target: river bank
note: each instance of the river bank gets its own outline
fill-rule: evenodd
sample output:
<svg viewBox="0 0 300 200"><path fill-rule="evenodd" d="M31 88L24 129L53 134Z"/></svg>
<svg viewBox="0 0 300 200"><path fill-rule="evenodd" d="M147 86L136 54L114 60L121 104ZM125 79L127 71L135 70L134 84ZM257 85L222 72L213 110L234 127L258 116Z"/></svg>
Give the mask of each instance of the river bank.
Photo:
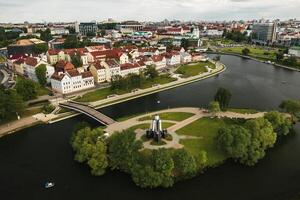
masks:
<svg viewBox="0 0 300 200"><path fill-rule="evenodd" d="M0 156L1 168L0 172L1 194L2 199L41 199L45 200L56 199L94 199L104 195L106 199L138 199L151 200L166 197L173 200L203 198L209 200L221 199L244 200L264 200L268 199L287 200L299 192L300 168L300 134L293 134L280 140L275 148L269 150L266 157L257 165L251 168L242 166L230 159L219 167L208 170L199 177L176 183L173 188L165 189L140 189L131 181L128 174L110 170L100 178L96 178L91 175L88 167L74 162L74 154L69 143L75 124L85 121L95 127L100 125L96 122L83 114L57 123L49 124L41 124L4 137L0 139ZM277 110L280 103L287 99L300 99L300 93L296 92L300 87L300 73L273 67L266 64L233 56L223 55L220 60L227 66L227 70L220 75L190 84L128 101L100 109L100 112L115 119L127 116L136 116L141 113L148 113L170 108L189 107L205 107L212 99L219 87L224 87L233 93L230 108L246 108L266 111ZM55 182L55 188L48 190L43 189L44 182L49 180ZM296 133L300 133L300 124L298 123L295 128ZM233 196L231 192L233 188L237 191ZM286 80L287 84L282 84L281 80Z"/></svg>
<svg viewBox="0 0 300 200"><path fill-rule="evenodd" d="M224 52L216 51L212 51L207 53L210 53L215 54L226 55L237 56L242 58L249 59L259 62L268 64L264 61L250 56L247 56L235 53ZM278 67L279 67L290 70L300 72L300 69L298 69L294 68L279 64L275 63L273 64L269 64L272 65Z"/></svg>
<svg viewBox="0 0 300 200"><path fill-rule="evenodd" d="M189 84L206 79L219 74L226 70L226 66L223 64L218 62L216 65L216 69L212 70L211 73L204 73L196 76L183 79L183 78L173 82L155 87L147 88L148 89L139 90L133 93L129 93L111 98L89 103L93 108L98 109L106 107L138 98L159 92L186 85ZM36 125L37 122L44 123L53 123L61 121L70 118L80 115L82 113L78 113L71 111L72 112L67 112L59 114L47 114L49 115L39 114L35 115L22 120L22 122L19 121L11 122L9 126L6 124L0 126L0 138L8 133L12 133L25 128Z"/></svg>

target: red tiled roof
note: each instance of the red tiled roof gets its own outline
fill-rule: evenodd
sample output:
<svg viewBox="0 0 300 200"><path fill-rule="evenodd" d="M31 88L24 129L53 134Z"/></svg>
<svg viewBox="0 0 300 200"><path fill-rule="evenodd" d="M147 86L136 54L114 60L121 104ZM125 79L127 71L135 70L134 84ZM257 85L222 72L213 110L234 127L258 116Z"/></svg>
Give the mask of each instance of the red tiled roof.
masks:
<svg viewBox="0 0 300 200"><path fill-rule="evenodd" d="M162 61L164 57L159 55L154 55L150 58L154 61L152 62L158 62Z"/></svg>
<svg viewBox="0 0 300 200"><path fill-rule="evenodd" d="M16 64L20 64L24 63L25 59L24 58L20 58L12 63Z"/></svg>
<svg viewBox="0 0 300 200"><path fill-rule="evenodd" d="M137 68L141 66L137 63L124 63L126 64L121 64L120 66L121 70L125 70L135 68Z"/></svg>
<svg viewBox="0 0 300 200"><path fill-rule="evenodd" d="M82 78L86 78L93 77L92 73L90 71L86 71L82 73L81 72Z"/></svg>
<svg viewBox="0 0 300 200"><path fill-rule="evenodd" d="M51 77L51 79L54 79L60 81L64 78L65 75L64 74L60 74L59 76L58 72L55 72Z"/></svg>
<svg viewBox="0 0 300 200"><path fill-rule="evenodd" d="M104 69L106 68L100 64L102 63L98 62L96 62L92 64L97 70Z"/></svg>
<svg viewBox="0 0 300 200"><path fill-rule="evenodd" d="M14 60L22 58L26 58L29 56L26 54L12 54L14 55L9 55L8 59L10 60Z"/></svg>
<svg viewBox="0 0 300 200"><path fill-rule="evenodd" d="M65 72L65 71L74 69L74 65L71 63L64 60L59 60L61 61L58 61L55 67L56 69L56 71L61 71Z"/></svg>
<svg viewBox="0 0 300 200"><path fill-rule="evenodd" d="M98 57L111 58L119 59L122 54L123 54L121 50L119 49L111 49L109 50L99 51L91 52L91 54L94 58L95 59L100 58Z"/></svg>
<svg viewBox="0 0 300 200"><path fill-rule="evenodd" d="M48 52L49 55L56 55L62 50L53 49L49 49Z"/></svg>
<svg viewBox="0 0 300 200"><path fill-rule="evenodd" d="M27 57L29 58L26 58L25 63L28 65L32 66L36 66L38 62L36 58L31 57Z"/></svg>
<svg viewBox="0 0 300 200"><path fill-rule="evenodd" d="M118 62L117 61L113 59L110 59L105 61L109 66L110 68L119 67L120 66Z"/></svg>
<svg viewBox="0 0 300 200"><path fill-rule="evenodd" d="M75 69L71 69L73 70L67 70L66 72L72 77L80 76L80 73Z"/></svg>

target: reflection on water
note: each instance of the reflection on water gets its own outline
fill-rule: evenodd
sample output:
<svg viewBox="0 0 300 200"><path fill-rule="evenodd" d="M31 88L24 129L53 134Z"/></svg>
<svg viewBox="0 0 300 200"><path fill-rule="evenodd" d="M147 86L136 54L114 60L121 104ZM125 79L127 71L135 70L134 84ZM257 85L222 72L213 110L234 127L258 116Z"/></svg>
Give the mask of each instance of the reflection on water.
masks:
<svg viewBox="0 0 300 200"><path fill-rule="evenodd" d="M101 177L94 177L90 175L88 168L73 161L73 154L68 142L74 125L81 120L87 121L97 126L96 122L84 116L80 116L50 125L39 125L0 139L0 191L1 199L91 199L102 198L106 200L114 199L234 199L240 200L267 199L284 199L300 191L300 136L296 134L285 138L276 145L257 166L249 168L229 161L222 166L215 169L210 169L204 174L193 179L178 183L173 188L165 189L146 190L136 187L127 174L116 172L109 172ZM204 107L211 101L216 91L220 86L230 89L233 95L231 105L233 107L244 107L269 110L276 109L282 100L290 98L300 99L300 73L282 69L249 60L231 56L222 56L221 61L227 65L228 69L221 75L202 81L181 87L162 92L101 109L106 114L114 118L132 114L183 106ZM57 185L49 191L42 188L43 183L49 180L54 181ZM295 126L296 132L300 132L300 125ZM286 84L281 83L286 80Z"/></svg>

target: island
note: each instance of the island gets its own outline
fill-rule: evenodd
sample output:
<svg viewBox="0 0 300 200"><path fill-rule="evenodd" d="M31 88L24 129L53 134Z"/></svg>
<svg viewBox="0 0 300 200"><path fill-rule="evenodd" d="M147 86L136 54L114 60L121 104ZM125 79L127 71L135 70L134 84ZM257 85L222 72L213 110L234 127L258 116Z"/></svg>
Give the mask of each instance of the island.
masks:
<svg viewBox="0 0 300 200"><path fill-rule="evenodd" d="M276 111L264 112L248 109L229 109L226 97L224 89L220 89L221 97L216 94L215 99L221 100L211 102L208 109L192 107L173 108L121 119L114 123L105 127L92 128L86 123L79 123L75 128L71 141L71 145L75 153L75 160L81 163L86 163L91 169L92 175L101 176L108 170L118 170L130 174L135 184L141 188L171 187L175 183L200 175L210 168L216 167L230 159L247 166L253 166L260 160L265 157L267 149L272 148L279 139L292 132L293 118L290 114L282 113ZM149 131L162 131L163 137L157 138L149 137ZM282 106L287 106L292 102L284 102Z"/></svg>

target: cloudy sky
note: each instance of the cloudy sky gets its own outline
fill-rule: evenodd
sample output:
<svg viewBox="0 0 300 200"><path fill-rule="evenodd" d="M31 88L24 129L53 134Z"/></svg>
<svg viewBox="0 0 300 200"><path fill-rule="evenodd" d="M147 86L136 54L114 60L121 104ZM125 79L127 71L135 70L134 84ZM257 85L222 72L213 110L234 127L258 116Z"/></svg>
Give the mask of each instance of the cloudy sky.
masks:
<svg viewBox="0 0 300 200"><path fill-rule="evenodd" d="M38 22L45 21L49 22L68 21L88 21L95 20L100 21L108 18L112 18L118 20L127 20L134 19L142 21L147 21L151 20L156 21L166 19L195 20L217 20L258 19L262 18L269 19L274 19L278 18L283 19L297 18L300 19L300 0L0 0L0 22L22 22L26 21L33 22Z"/></svg>

